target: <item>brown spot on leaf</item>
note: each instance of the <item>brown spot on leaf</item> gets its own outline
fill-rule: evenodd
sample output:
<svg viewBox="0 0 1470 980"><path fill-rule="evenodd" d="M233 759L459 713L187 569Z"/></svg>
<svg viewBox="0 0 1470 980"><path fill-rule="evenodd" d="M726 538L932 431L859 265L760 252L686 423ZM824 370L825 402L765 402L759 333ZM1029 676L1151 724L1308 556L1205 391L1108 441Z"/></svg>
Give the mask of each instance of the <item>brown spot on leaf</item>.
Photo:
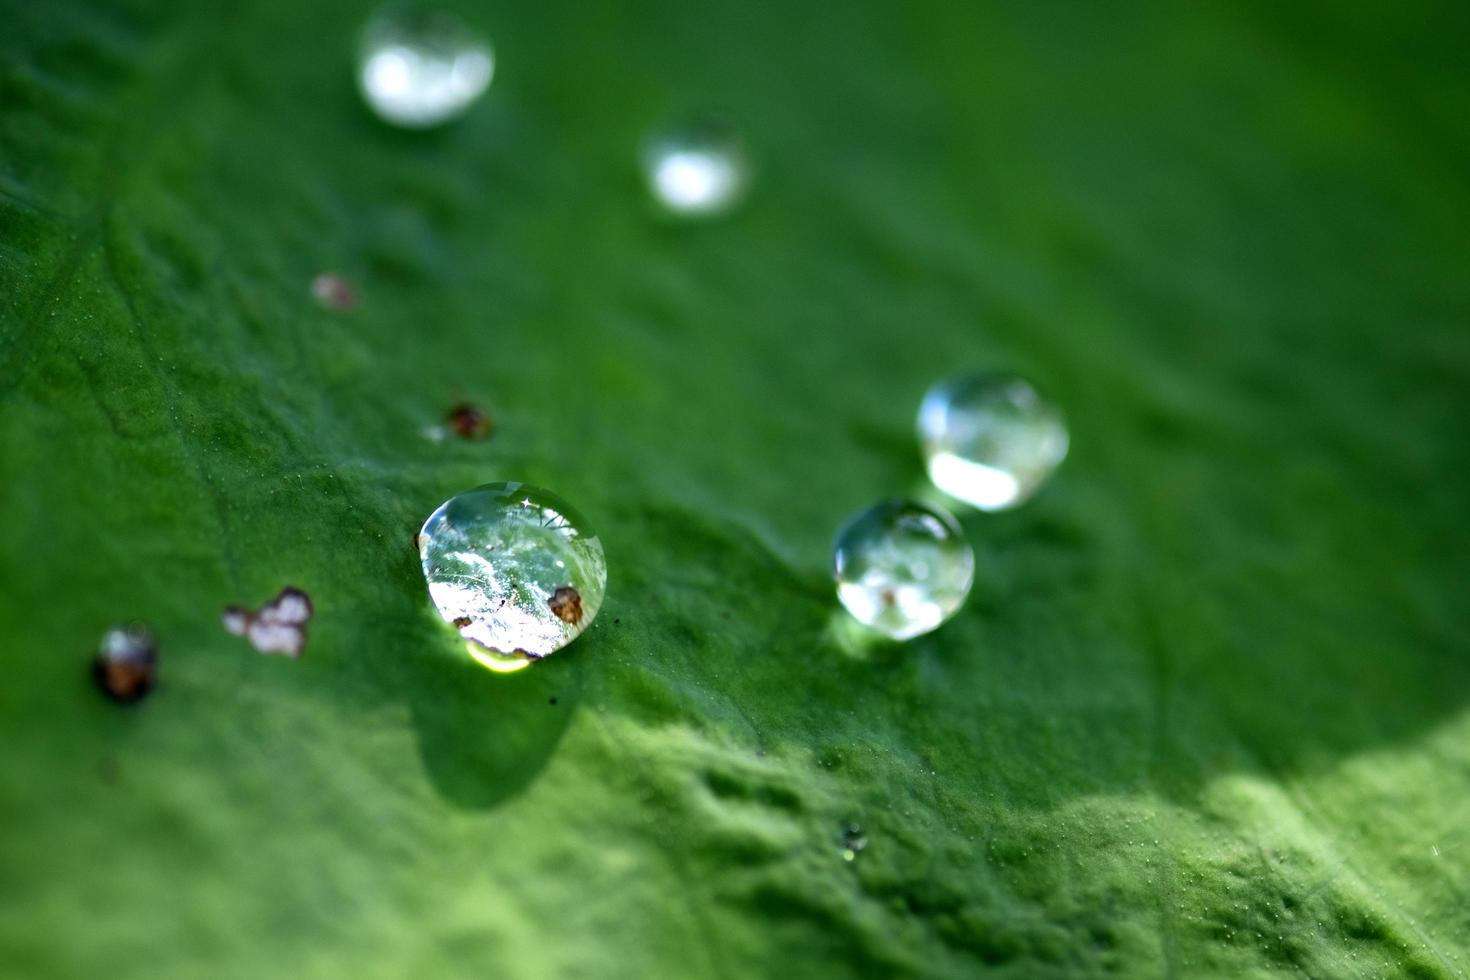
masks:
<svg viewBox="0 0 1470 980"><path fill-rule="evenodd" d="M549 600L549 605L554 615L564 622L574 625L580 623L583 617L582 601L580 594L577 589L571 586L557 588Z"/></svg>
<svg viewBox="0 0 1470 980"><path fill-rule="evenodd" d="M471 625L473 621L469 616L462 616L453 620L453 625L459 629L463 629Z"/></svg>
<svg viewBox="0 0 1470 980"><path fill-rule="evenodd" d="M493 432L493 422L488 412L471 403L460 403L451 408L446 417L448 428L461 438L472 440L482 440L488 438Z"/></svg>
<svg viewBox="0 0 1470 980"><path fill-rule="evenodd" d="M157 647L150 633L140 626L127 629L112 629L105 634L101 646L92 666L93 678L101 690L111 699L120 703L135 703L145 696L155 687L157 668Z"/></svg>

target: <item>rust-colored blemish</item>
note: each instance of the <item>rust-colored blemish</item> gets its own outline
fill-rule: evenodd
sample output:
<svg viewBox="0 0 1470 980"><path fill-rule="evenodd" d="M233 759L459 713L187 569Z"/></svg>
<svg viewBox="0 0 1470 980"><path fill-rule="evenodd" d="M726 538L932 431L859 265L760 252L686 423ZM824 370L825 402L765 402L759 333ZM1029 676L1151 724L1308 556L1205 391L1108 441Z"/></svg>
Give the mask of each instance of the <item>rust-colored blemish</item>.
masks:
<svg viewBox="0 0 1470 980"><path fill-rule="evenodd" d="M470 440L482 440L488 438L493 432L493 421L488 412L476 405L467 402L454 405L447 414L446 422L451 431L462 438Z"/></svg>
<svg viewBox="0 0 1470 980"><path fill-rule="evenodd" d="M582 601L580 594L576 588L571 586L557 588L549 600L549 605L554 615L564 622L574 625L580 623L583 617Z"/></svg>
<svg viewBox="0 0 1470 980"><path fill-rule="evenodd" d="M157 647L150 634L139 627L125 631L113 630L104 640L103 647L94 660L92 666L92 675L99 688L115 702L128 704L138 702L153 689L156 683L157 663Z"/></svg>

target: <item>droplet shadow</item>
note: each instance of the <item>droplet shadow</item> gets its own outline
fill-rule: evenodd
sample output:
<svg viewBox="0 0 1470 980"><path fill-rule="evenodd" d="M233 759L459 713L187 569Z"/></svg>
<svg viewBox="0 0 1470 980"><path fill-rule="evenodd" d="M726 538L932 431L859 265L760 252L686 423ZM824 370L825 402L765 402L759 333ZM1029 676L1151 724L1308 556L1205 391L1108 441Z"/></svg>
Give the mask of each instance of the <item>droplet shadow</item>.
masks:
<svg viewBox="0 0 1470 980"><path fill-rule="evenodd" d="M897 641L877 631L864 626L844 610L834 597L830 614L820 635L821 646L836 649L852 660L879 665L891 665L913 657L914 644Z"/></svg>
<svg viewBox="0 0 1470 980"><path fill-rule="evenodd" d="M495 673L481 666L467 653L456 635L445 634L425 651L425 663L409 696L421 756L428 774L441 794L456 806L472 809L491 809L526 790L549 761L566 730L581 697L582 673L575 647L514 673Z"/></svg>

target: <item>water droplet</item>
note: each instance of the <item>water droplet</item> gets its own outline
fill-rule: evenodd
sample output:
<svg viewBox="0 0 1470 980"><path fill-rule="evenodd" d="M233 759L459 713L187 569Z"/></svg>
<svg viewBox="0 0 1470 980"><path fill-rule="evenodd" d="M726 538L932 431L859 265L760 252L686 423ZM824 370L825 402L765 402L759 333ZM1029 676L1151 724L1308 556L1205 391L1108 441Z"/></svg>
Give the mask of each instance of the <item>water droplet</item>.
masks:
<svg viewBox="0 0 1470 980"><path fill-rule="evenodd" d="M1067 453L1069 440L1064 418L1058 408L1041 398L1029 383L1016 376L991 374L956 377L933 385L922 401L918 420L919 436L931 480L944 492L981 510L998 511L1022 504L1036 493Z"/></svg>
<svg viewBox="0 0 1470 980"><path fill-rule="evenodd" d="M407 128L427 128L445 123L463 114L488 86L493 75L494 59L490 45L455 15L445 11L403 10L388 8L373 17L365 27L360 48L358 79L363 96L373 110L387 122Z"/></svg>
<svg viewBox="0 0 1470 980"><path fill-rule="evenodd" d="M841 839L843 859L849 862L853 861L858 853L865 849L868 843L867 836L860 826L853 824L844 829Z"/></svg>
<svg viewBox="0 0 1470 980"><path fill-rule="evenodd" d="M906 640L933 630L960 609L972 585L974 570L974 553L953 517L943 511L910 501L883 501L854 516L839 533L833 557L839 599L856 620L897 640Z"/></svg>
<svg viewBox="0 0 1470 980"><path fill-rule="evenodd" d="M147 695L155 687L157 668L157 647L152 635L142 626L109 629L104 635L93 663L93 676L100 689L112 699L120 703L133 703Z"/></svg>
<svg viewBox="0 0 1470 980"><path fill-rule="evenodd" d="M742 138L730 126L714 121L702 121L672 129L650 140L644 155L647 180L652 194L670 212L685 217L708 217L726 212L740 200L748 181L749 165Z"/></svg>
<svg viewBox="0 0 1470 980"><path fill-rule="evenodd" d="M514 482L486 485L458 495L441 505L426 521L417 539L430 597L444 620L457 626L478 661L501 672L519 669L564 647L584 631L598 613L606 588L606 566L601 542L582 517L564 501L547 491Z"/></svg>

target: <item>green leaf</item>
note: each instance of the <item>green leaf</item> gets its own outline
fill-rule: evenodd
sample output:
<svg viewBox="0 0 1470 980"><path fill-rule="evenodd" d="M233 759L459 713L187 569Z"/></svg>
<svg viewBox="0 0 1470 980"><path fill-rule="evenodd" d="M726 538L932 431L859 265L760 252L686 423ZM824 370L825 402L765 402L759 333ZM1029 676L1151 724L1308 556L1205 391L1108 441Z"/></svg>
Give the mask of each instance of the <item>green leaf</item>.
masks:
<svg viewBox="0 0 1470 980"><path fill-rule="evenodd" d="M339 1L232 3L0 1L0 717L0 974L25 977L702 976L1465 976L1468 967L1470 502L1470 97L1464 4L842 3L486 4L464 12L495 39L499 73L481 105L441 132L395 133L368 114L351 83L352 34L369 8ZM1013 514L965 517L980 576L966 611L937 633L897 649L860 642L838 613L826 568L832 533L858 507L922 487L912 415L927 384L959 368L1020 370L1057 398L1071 416L1074 452L1042 497ZM572 648L515 676L480 669L428 604L410 537L449 494L508 478L564 494L603 534L611 580L600 619ZM727 220L687 227L659 217L639 181L636 148L650 129L706 109L738 119L760 166L748 202ZM159 688L130 708L105 701L87 676L102 631L138 619L160 638ZM318 610L301 660L262 656L219 624L224 606L262 604L288 583L309 591ZM493 439L433 441L422 434L463 399L493 411ZM319 309L308 283L326 269L356 284L355 311ZM855 825L869 843L845 861L843 832Z"/></svg>

